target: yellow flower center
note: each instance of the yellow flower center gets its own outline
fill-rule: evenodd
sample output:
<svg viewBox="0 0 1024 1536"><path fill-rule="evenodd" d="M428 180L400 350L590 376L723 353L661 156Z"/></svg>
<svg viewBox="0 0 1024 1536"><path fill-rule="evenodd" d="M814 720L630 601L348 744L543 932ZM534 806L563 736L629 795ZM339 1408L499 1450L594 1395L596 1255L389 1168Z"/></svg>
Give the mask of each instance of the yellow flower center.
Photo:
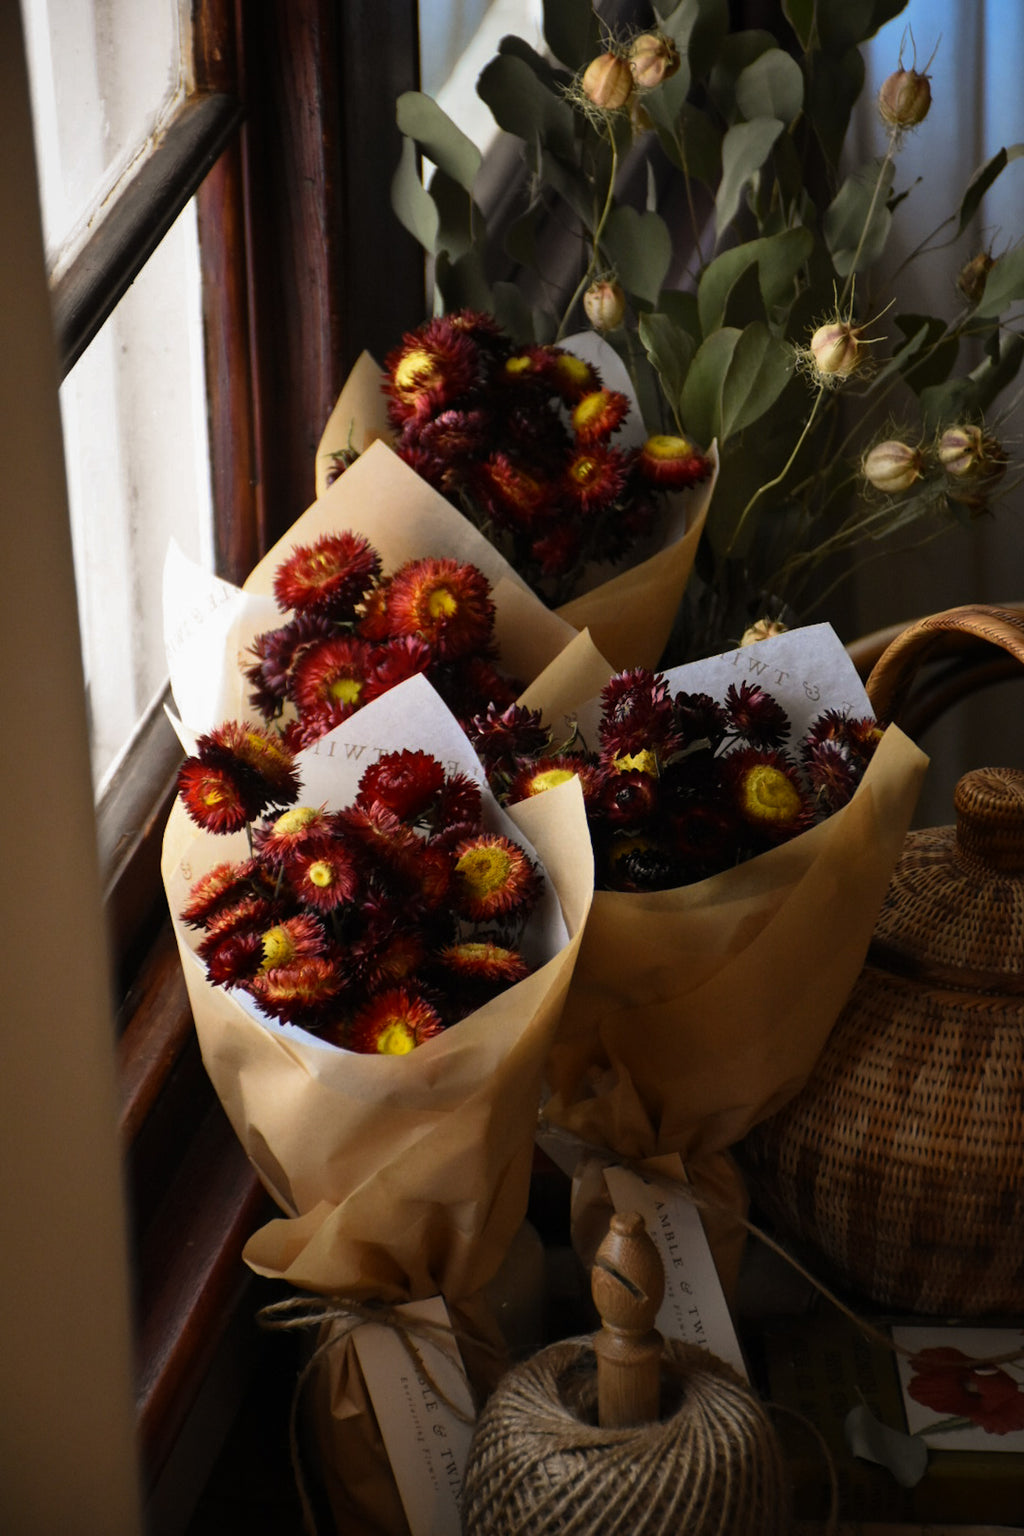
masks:
<svg viewBox="0 0 1024 1536"><path fill-rule="evenodd" d="M466 852L458 861L457 868L472 895L477 898L484 898L501 889L508 881L511 871L511 862L507 851L499 846L476 847Z"/></svg>
<svg viewBox="0 0 1024 1536"><path fill-rule="evenodd" d="M577 404L572 414L573 425L578 429L587 427L595 422L600 422L606 411L606 395L604 391L598 390L584 396L582 400Z"/></svg>
<svg viewBox="0 0 1024 1536"><path fill-rule="evenodd" d="M528 354L521 354L508 359L505 364L505 371L513 377L533 371L534 365L533 360Z"/></svg>
<svg viewBox="0 0 1024 1536"><path fill-rule="evenodd" d="M788 822L799 814L801 804L798 792L786 774L771 765L763 764L754 767L746 774L743 784L743 804L748 814L753 818L769 822Z"/></svg>
<svg viewBox="0 0 1024 1536"><path fill-rule="evenodd" d="M556 373L563 378L571 385L579 386L589 381L591 375L588 365L581 359L573 354L564 354L556 359L555 366Z"/></svg>
<svg viewBox="0 0 1024 1536"><path fill-rule="evenodd" d="M644 453L650 458L660 462L692 457L694 450L692 445L686 438L664 434L655 434L648 438L644 445Z"/></svg>
<svg viewBox="0 0 1024 1536"><path fill-rule="evenodd" d="M638 772L646 774L652 777L658 777L658 766L656 754L649 749L644 749L640 752L635 754L624 754L614 759L614 767L619 773Z"/></svg>
<svg viewBox="0 0 1024 1536"><path fill-rule="evenodd" d="M287 964L295 957L295 946L288 932L279 924L264 933L262 938L263 956L262 969L267 970Z"/></svg>
<svg viewBox="0 0 1024 1536"><path fill-rule="evenodd" d="M587 455L576 460L572 465L570 471L572 478L579 484L584 486L594 481L600 475L600 468L594 459Z"/></svg>
<svg viewBox="0 0 1024 1536"><path fill-rule="evenodd" d="M341 676L331 682L329 689L330 695L344 704L358 704L363 689L363 684L361 680L355 678Z"/></svg>
<svg viewBox="0 0 1024 1536"><path fill-rule="evenodd" d="M407 353L399 362L394 372L394 381L397 388L404 393L415 392L428 387L441 377L434 357L427 349L417 348Z"/></svg>
<svg viewBox="0 0 1024 1536"><path fill-rule="evenodd" d="M530 782L530 794L538 794L567 782L576 776L573 771L563 767L554 767L537 773Z"/></svg>
<svg viewBox="0 0 1024 1536"><path fill-rule="evenodd" d="M438 586L428 595L427 608L432 619L445 618L449 617L456 612L458 606L456 598L448 587Z"/></svg>
<svg viewBox="0 0 1024 1536"><path fill-rule="evenodd" d="M296 806L281 814L274 822L274 832L286 836L299 832L315 819L318 813L313 807Z"/></svg>
<svg viewBox="0 0 1024 1536"><path fill-rule="evenodd" d="M310 882L319 888L324 889L330 886L334 879L334 874L330 864L321 860L311 863L307 871Z"/></svg>
<svg viewBox="0 0 1024 1536"><path fill-rule="evenodd" d="M498 949L489 943L468 941L456 946L456 952L460 958L471 962L490 958L495 953L508 953Z"/></svg>
<svg viewBox="0 0 1024 1536"><path fill-rule="evenodd" d="M415 1043L413 1035L404 1019L392 1018L387 1021L378 1033L376 1040L376 1049L378 1053L400 1055L410 1053L414 1048Z"/></svg>

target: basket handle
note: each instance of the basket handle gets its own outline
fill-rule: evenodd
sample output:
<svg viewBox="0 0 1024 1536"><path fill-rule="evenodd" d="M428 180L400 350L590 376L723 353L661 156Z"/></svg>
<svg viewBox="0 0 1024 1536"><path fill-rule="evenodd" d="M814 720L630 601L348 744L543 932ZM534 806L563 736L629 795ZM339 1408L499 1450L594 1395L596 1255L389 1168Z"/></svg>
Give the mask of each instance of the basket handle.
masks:
<svg viewBox="0 0 1024 1536"><path fill-rule="evenodd" d="M913 622L891 642L872 669L865 686L875 714L881 723L890 723L900 715L918 669L936 658L967 648L979 641L1000 647L1024 668L1024 614L1000 607L976 604L951 608Z"/></svg>

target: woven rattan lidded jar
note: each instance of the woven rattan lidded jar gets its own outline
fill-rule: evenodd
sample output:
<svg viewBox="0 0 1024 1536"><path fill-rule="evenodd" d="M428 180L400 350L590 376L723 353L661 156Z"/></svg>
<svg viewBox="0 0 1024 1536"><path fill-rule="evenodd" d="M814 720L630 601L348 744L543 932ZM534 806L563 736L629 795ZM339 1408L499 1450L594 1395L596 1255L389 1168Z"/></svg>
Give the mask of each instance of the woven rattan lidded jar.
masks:
<svg viewBox="0 0 1024 1536"><path fill-rule="evenodd" d="M820 1253L851 1287L887 1307L948 1316L1014 1315L1024 1311L1024 771L988 767L963 776L955 792L956 825L909 833L885 898L866 964L806 1086L789 1105L751 1133L743 1151L757 1191L784 1231Z"/></svg>

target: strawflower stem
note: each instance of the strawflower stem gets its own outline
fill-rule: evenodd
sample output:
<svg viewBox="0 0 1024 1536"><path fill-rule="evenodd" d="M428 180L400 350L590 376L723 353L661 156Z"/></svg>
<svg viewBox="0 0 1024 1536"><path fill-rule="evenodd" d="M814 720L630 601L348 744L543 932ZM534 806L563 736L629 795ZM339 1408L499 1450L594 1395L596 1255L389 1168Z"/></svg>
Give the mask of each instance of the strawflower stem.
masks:
<svg viewBox="0 0 1024 1536"><path fill-rule="evenodd" d="M759 486L743 510L727 546L725 553L727 559L731 554L734 546L742 531L750 513L762 495L778 486L787 476L815 420L827 387L825 384L820 384L814 403L803 428L782 470L772 479Z"/></svg>
<svg viewBox="0 0 1024 1536"><path fill-rule="evenodd" d="M590 285L598 266L599 246L603 232L612 208L618 164L618 154L614 131L609 130L608 137L611 150L611 166L607 191L603 207L592 237L591 255L586 269L563 314L555 339L556 345L561 341L574 308L579 299Z"/></svg>

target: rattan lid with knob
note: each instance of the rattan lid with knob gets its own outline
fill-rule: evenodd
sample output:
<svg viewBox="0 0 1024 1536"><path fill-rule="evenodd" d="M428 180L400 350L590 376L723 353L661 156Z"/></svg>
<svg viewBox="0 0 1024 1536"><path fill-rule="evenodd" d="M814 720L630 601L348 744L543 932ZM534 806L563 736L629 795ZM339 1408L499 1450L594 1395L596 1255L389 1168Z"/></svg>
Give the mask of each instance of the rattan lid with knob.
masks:
<svg viewBox="0 0 1024 1536"><path fill-rule="evenodd" d="M909 833L880 912L870 952L870 962L895 973L929 983L982 992L1024 992L1024 771L1013 768L982 768L962 776L955 793L956 825Z"/></svg>

